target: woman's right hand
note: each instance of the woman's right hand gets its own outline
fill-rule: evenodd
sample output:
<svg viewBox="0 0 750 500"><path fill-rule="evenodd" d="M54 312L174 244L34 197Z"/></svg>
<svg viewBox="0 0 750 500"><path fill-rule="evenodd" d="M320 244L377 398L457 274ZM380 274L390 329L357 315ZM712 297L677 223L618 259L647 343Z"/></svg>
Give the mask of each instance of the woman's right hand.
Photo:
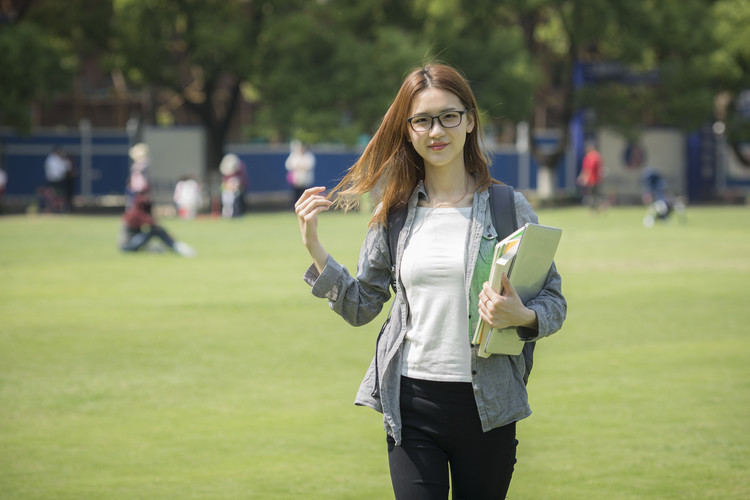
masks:
<svg viewBox="0 0 750 500"><path fill-rule="evenodd" d="M295 205L295 212L297 216L300 227L303 243L312 257L318 271L321 273L327 261L328 255L318 239L318 214L329 209L333 203L322 195L326 187L319 186L306 189Z"/></svg>

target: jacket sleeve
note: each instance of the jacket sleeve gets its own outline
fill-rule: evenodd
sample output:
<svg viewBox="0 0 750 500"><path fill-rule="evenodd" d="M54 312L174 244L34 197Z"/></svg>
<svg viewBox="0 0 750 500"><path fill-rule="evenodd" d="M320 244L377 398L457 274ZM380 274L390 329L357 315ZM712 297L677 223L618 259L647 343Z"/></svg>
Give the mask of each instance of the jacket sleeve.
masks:
<svg viewBox="0 0 750 500"><path fill-rule="evenodd" d="M538 329L519 327L517 331L520 337L526 340L535 340L553 334L561 328L567 314L567 303L562 293L562 279L553 262L544 287L537 296L529 301L525 306L536 311L538 322ZM538 223L538 218L528 201L520 193L516 193L516 208L518 228L529 222Z"/></svg>
<svg viewBox="0 0 750 500"><path fill-rule="evenodd" d="M330 308L340 315L349 323L355 326L360 326L368 323L378 316L383 306L390 298L391 259L387 244L386 229L380 226L369 228L367 236L360 252L356 278L351 275L348 270L329 255L326 265L320 274L314 264L309 267L303 278L310 285L314 296L328 299Z"/></svg>

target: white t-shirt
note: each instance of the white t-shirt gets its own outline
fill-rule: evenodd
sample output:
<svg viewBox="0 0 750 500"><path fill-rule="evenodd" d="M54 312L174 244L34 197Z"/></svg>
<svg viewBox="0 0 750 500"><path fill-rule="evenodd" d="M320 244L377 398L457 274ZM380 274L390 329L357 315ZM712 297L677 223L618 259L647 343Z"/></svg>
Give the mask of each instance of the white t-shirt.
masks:
<svg viewBox="0 0 750 500"><path fill-rule="evenodd" d="M181 207L198 207L201 202L201 195L200 186L197 181L190 179L178 181L175 187L174 200L177 205Z"/></svg>
<svg viewBox="0 0 750 500"><path fill-rule="evenodd" d="M437 381L471 382L467 308L465 292L465 258L467 235L471 217L471 207L459 208L435 208L417 207L414 223L405 248L401 266L401 278L405 288L410 311L405 339L402 375L413 378Z"/></svg>
<svg viewBox="0 0 750 500"><path fill-rule="evenodd" d="M67 173L69 167L67 161L59 155L53 153L48 155L45 161L45 171L46 179L50 182L58 182L64 179Z"/></svg>
<svg viewBox="0 0 750 500"><path fill-rule="evenodd" d="M314 171L316 160L314 154L310 151L292 152L286 160L285 165L286 169L292 173L292 182L295 187L308 187L312 185L314 181Z"/></svg>

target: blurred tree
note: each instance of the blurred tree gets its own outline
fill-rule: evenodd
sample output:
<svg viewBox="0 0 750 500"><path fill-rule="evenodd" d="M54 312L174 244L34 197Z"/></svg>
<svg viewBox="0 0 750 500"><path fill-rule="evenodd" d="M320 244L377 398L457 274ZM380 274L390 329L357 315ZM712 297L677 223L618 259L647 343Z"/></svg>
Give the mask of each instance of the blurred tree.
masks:
<svg viewBox="0 0 750 500"><path fill-rule="evenodd" d="M590 129L608 125L632 140L636 140L643 125L672 125L691 131L710 117L713 98L711 83L703 69L714 46L708 27L704 21L709 13L711 0L667 0L656 3L645 0L614 2L603 0L591 0L586 2L540 2L539 8L525 10L523 18L529 47L535 60L546 76L544 85L537 90L537 100L545 99L545 90L555 87L561 90L558 110L563 137L556 150L541 156L535 151L538 161L548 169L553 168L567 147L570 120L579 110L591 110L595 120ZM574 72L581 71L584 64L600 72L589 81L575 81Z"/></svg>
<svg viewBox="0 0 750 500"><path fill-rule="evenodd" d="M558 128L562 134L556 146L542 145L536 141L530 141L532 153L541 167L538 186L543 196L551 194L553 170L568 148L570 135L569 125L577 111L592 110L598 126L610 125L629 137L637 136L639 128L645 124L675 125L690 129L705 121L710 115L713 102L713 88L705 67L714 45L708 22L712 0L633 0L629 2L556 0L415 0L424 13L426 30L445 59L462 67L470 78L478 80L478 97L487 109L499 109L501 116L515 121L526 120L533 131L545 128ZM585 66L599 75L584 86L579 73Z"/></svg>
<svg viewBox="0 0 750 500"><path fill-rule="evenodd" d="M0 73L0 125L12 127L23 133L31 132L31 105L36 102L42 102L54 92L68 89L73 69L65 64L66 59L63 53L46 39L42 30L31 23L20 22L16 24L0 26L0 67L4 69Z"/></svg>
<svg viewBox="0 0 750 500"><path fill-rule="evenodd" d="M611 12L613 16L602 34L603 39L594 45L590 44L579 59L584 62L609 62L615 73L578 90L576 107L595 109L597 123L615 128L627 138L637 139L641 127L645 125L662 125L675 126L687 131L695 130L711 117L715 90L711 78L706 69L710 55L715 48L710 24L704 21L710 13L711 0L670 0L655 4L643 1L617 5Z"/></svg>
<svg viewBox="0 0 750 500"><path fill-rule="evenodd" d="M745 0L719 0L714 5L711 25L718 45L711 58L710 73L721 93L716 112L725 125L727 137L739 161L744 165L750 167L750 152L742 150L744 144L750 143L750 3Z"/></svg>
<svg viewBox="0 0 750 500"><path fill-rule="evenodd" d="M259 126L252 132L274 139L296 137L306 142L332 141L354 144L361 134L372 132L398 90L401 80L410 67L418 65L428 51L428 45L420 39L417 23L407 3L397 0L366 0L350 1L318 0L287 3L284 15L274 16L261 36L258 45L261 67L257 84L263 99Z"/></svg>
<svg viewBox="0 0 750 500"><path fill-rule="evenodd" d="M523 33L519 26L511 23L503 3L490 0L479 0L472 2L456 0L415 1L419 15L424 21L423 32L431 41L436 58L460 68L471 82L481 109L486 115L484 123L490 130L501 129L507 122L516 123L527 119L533 108L532 91L539 81L539 76L524 45Z"/></svg>
<svg viewBox="0 0 750 500"><path fill-rule="evenodd" d="M19 0L7 0L0 3L0 65L3 69L0 76L0 123L28 132L32 125L30 109L33 103L41 104L58 94L71 88L74 75L80 70L82 58L94 51L106 50L112 11L110 2L104 1L93 3L83 0L70 0L66 2Z"/></svg>
<svg viewBox="0 0 750 500"><path fill-rule="evenodd" d="M242 95L243 83L254 72L255 45L265 19L274 13L271 3L235 0L115 0L114 67L119 68L131 85L165 91L175 100L193 113L204 127L207 141L206 167L211 171L217 170L221 160L226 136Z"/></svg>
<svg viewBox="0 0 750 500"><path fill-rule="evenodd" d="M27 20L43 27L46 35L54 37L69 53L87 55L93 53L108 51L112 25L113 8L111 0L101 0L94 2L87 0L68 0L64 2L57 2L53 0L31 0L31 7L28 11Z"/></svg>
<svg viewBox="0 0 750 500"><path fill-rule="evenodd" d="M748 88L750 5L746 0L634 0L626 2L603 0L292 0L69 0L7 0L0 2L0 107L4 124L25 122L29 102L54 94L78 66L81 57L100 51L109 67L121 72L131 87L164 93L160 97L190 110L207 131L207 168L218 168L227 134L241 99L252 99L257 110L246 127L251 136L276 141L294 136L308 142L333 141L351 143L374 130L408 70L434 57L461 68L472 82L487 123L499 129L507 123L529 122L532 129L555 128L563 133L556 148L542 148L532 140L532 152L548 178L569 144L569 124L576 113L591 109L595 127L610 126L635 139L642 124L675 125L693 129L712 115L716 89L726 95L725 122L734 144L749 136L742 90ZM582 68L593 71L585 79Z"/></svg>

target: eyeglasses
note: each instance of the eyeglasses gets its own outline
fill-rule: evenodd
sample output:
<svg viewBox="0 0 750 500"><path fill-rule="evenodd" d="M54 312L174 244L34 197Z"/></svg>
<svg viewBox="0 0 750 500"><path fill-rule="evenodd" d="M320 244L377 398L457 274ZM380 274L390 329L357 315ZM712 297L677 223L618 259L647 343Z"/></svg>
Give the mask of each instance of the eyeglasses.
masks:
<svg viewBox="0 0 750 500"><path fill-rule="evenodd" d="M418 115L407 119L407 121L415 132L426 132L432 129L435 119L437 119L443 128L453 128L457 127L461 124L463 115L469 111L468 109L461 111L448 111L435 116L423 115Z"/></svg>

